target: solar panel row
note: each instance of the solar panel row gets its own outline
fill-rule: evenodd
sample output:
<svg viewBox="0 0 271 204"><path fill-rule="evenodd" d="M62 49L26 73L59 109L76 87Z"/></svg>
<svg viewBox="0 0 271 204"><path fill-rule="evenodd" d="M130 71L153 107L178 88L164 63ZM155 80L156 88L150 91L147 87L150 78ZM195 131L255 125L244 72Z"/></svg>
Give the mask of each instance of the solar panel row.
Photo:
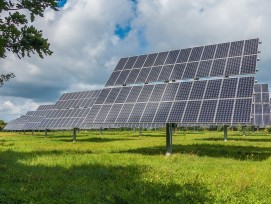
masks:
<svg viewBox="0 0 271 204"><path fill-rule="evenodd" d="M102 90L91 110L89 114L83 122L82 128L87 128L89 124L98 123L245 123L250 122L251 106L254 81L254 77L237 78L184 82L127 87L106 88ZM108 102L108 97L111 97L110 102ZM111 95L112 91L115 94Z"/></svg>
<svg viewBox="0 0 271 204"><path fill-rule="evenodd" d="M252 121L253 125L261 127L265 127L266 126L271 125L271 121L270 104L269 91L268 84L255 84L254 89L254 95L253 100L254 104L252 108L253 119Z"/></svg>
<svg viewBox="0 0 271 204"><path fill-rule="evenodd" d="M129 58L121 58L114 71L108 80L106 86L120 85L138 83L145 83L159 81L164 81L184 79L207 77L236 75L249 74L254 74L256 71L256 65L259 39L250 39L252 40L241 41L198 47L159 53L131 57Z"/></svg>

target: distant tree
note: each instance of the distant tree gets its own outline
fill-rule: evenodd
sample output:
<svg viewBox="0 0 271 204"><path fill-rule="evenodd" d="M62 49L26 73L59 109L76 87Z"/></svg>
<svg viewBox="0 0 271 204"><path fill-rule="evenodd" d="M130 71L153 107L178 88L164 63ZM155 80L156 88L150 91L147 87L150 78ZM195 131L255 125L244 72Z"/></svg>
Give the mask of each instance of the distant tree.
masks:
<svg viewBox="0 0 271 204"><path fill-rule="evenodd" d="M48 43L48 39L44 38L41 30L37 30L32 24L35 20L36 16L44 17L44 11L48 8L57 11L57 0L0 0L0 58L5 58L7 52L12 52L16 54L20 59L26 56L30 57L32 53L33 54L37 53L42 59L44 55L50 55L53 53L50 49L50 44ZM0 86L10 79L16 76L12 73L7 74L2 74L0 77ZM24 14L28 12L28 16Z"/></svg>
<svg viewBox="0 0 271 204"><path fill-rule="evenodd" d="M6 123L5 124L4 120L0 120L0 130L1 130L5 127Z"/></svg>

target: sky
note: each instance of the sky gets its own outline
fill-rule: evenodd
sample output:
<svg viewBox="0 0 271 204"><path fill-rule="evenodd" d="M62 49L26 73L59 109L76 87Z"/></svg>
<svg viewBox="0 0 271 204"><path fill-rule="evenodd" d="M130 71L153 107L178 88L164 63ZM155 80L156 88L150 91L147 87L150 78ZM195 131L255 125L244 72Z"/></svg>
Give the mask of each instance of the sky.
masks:
<svg viewBox="0 0 271 204"><path fill-rule="evenodd" d="M256 75L258 83L268 83L271 87L271 11L271 0L195 0L191 1L183 0L116 0L112 1L104 0L69 0L64 2L58 12L47 9L43 18L37 18L34 26L42 30L45 37L49 40L53 54L42 59L35 55L29 58L18 59L13 53L8 53L6 59L0 59L0 74L14 72L17 77L5 83L0 89L0 118L8 122L31 110L36 110L39 105L55 103L62 93L98 89L103 87L120 58L130 56L191 47L212 44L255 38L260 38L261 42L258 66L259 71Z"/></svg>

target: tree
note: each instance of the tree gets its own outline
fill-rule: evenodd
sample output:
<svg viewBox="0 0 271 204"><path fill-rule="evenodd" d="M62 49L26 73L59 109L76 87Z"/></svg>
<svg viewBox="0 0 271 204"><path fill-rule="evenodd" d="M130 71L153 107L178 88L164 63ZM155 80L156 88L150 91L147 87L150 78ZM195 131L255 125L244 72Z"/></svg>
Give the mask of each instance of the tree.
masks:
<svg viewBox="0 0 271 204"><path fill-rule="evenodd" d="M50 49L50 44L48 43L48 39L44 38L41 30L37 30L32 24L35 20L35 17L38 16L43 17L45 9L49 8L58 11L57 6L57 0L0 0L0 58L5 58L7 52L12 52L16 54L20 59L26 56L31 57L31 54L37 53L42 59L44 55L50 55L53 53ZM0 77L0 88L4 82L16 76L12 73L8 74L2 74ZM29 13L28 16L24 13Z"/></svg>

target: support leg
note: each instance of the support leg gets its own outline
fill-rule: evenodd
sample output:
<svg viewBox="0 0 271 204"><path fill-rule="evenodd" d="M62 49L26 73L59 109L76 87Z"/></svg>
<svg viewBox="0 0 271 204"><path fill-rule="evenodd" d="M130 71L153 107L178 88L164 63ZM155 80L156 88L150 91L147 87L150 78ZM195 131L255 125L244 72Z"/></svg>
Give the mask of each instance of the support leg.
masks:
<svg viewBox="0 0 271 204"><path fill-rule="evenodd" d="M102 135L102 127L100 127L100 135Z"/></svg>
<svg viewBox="0 0 271 204"><path fill-rule="evenodd" d="M73 142L76 142L76 128L73 128Z"/></svg>
<svg viewBox="0 0 271 204"><path fill-rule="evenodd" d="M32 129L32 137L34 135L34 131Z"/></svg>
<svg viewBox="0 0 271 204"><path fill-rule="evenodd" d="M45 136L47 139L47 129L45 129Z"/></svg>
<svg viewBox="0 0 271 204"><path fill-rule="evenodd" d="M224 140L226 143L227 139L227 125L224 125Z"/></svg>
<svg viewBox="0 0 271 204"><path fill-rule="evenodd" d="M255 131L255 127L253 125L252 128L252 132L254 136Z"/></svg>
<svg viewBox="0 0 271 204"><path fill-rule="evenodd" d="M141 138L142 135L142 127L139 128L139 134Z"/></svg>
<svg viewBox="0 0 271 204"><path fill-rule="evenodd" d="M246 127L244 126L242 127L243 135L244 136L246 136Z"/></svg>
<svg viewBox="0 0 271 204"><path fill-rule="evenodd" d="M167 123L166 126L166 156L170 156L172 153L172 124Z"/></svg>

